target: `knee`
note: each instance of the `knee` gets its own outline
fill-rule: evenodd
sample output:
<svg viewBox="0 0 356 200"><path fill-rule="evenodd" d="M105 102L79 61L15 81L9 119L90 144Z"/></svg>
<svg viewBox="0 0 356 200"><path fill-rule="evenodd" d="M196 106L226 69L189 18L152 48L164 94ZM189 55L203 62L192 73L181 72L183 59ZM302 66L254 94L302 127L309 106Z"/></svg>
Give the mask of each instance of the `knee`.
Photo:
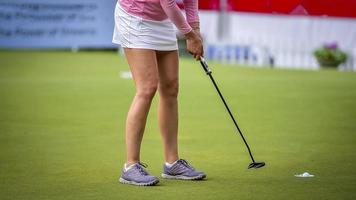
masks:
<svg viewBox="0 0 356 200"><path fill-rule="evenodd" d="M179 84L178 80L172 80L164 84L160 83L159 87L160 93L162 97L170 97L177 98L179 90Z"/></svg>
<svg viewBox="0 0 356 200"><path fill-rule="evenodd" d="M137 88L136 95L140 98L142 98L150 100L153 98L156 92L158 87L158 83L154 82L150 83L148 83L138 89Z"/></svg>

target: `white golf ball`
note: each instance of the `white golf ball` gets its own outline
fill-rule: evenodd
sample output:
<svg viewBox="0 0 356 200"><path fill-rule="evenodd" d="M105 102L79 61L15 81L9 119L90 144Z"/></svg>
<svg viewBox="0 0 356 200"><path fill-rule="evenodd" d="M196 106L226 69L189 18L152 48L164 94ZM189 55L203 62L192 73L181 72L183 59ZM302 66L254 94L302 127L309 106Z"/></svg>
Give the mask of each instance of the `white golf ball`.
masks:
<svg viewBox="0 0 356 200"><path fill-rule="evenodd" d="M311 175L307 172L305 172L302 174L304 177L309 176Z"/></svg>

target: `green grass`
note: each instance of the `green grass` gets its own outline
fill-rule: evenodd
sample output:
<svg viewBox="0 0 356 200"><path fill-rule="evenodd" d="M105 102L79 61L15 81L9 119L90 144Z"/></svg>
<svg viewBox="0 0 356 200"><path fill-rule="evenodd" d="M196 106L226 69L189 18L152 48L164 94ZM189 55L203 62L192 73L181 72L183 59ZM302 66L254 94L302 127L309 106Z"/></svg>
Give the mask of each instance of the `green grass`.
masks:
<svg viewBox="0 0 356 200"><path fill-rule="evenodd" d="M137 187L119 184L118 179L124 159L124 128L125 116L134 93L133 80L120 78L119 73L128 70L125 60L113 52L86 52L74 53L57 51L47 52L13 51L0 51L0 196L1 200L16 199L34 200L45 199L72 200L97 199L152 199L156 200L195 199L274 199L354 199L356 195L356 74L329 70L315 71L277 70L227 66L212 63L213 74L246 136L258 160L266 161L267 167L256 170L245 169L250 162L245 148L210 81L198 64L190 59L181 59L180 83L180 133L179 140L181 157L188 159L195 166L209 174L206 181L198 182L161 180L158 187ZM142 148L142 160L149 164L150 173L158 176L161 172L163 156L158 126L155 100L149 118ZM315 174L314 178L305 179L295 178L294 175L305 171Z"/></svg>

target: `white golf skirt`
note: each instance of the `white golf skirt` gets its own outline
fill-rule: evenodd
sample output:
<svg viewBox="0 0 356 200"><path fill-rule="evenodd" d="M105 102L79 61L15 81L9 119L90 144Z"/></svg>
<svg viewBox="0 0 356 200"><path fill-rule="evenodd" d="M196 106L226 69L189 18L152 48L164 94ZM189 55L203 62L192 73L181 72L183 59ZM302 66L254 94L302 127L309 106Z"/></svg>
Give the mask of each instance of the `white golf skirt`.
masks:
<svg viewBox="0 0 356 200"><path fill-rule="evenodd" d="M176 31L174 27L172 22L168 19L161 21L155 21L143 19L141 17L135 16L125 11L120 5L119 0L116 5L115 12L115 24L112 42L120 45L125 48L131 48L150 49L164 51L178 50Z"/></svg>

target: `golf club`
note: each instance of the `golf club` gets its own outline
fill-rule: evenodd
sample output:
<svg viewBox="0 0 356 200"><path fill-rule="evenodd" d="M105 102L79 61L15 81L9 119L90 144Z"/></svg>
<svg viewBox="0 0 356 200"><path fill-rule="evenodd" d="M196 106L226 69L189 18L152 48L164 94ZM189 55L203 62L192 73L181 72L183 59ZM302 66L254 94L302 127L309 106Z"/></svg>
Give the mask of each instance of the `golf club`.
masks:
<svg viewBox="0 0 356 200"><path fill-rule="evenodd" d="M203 57L201 57L200 60L200 62L203 68L206 73L210 78L219 95L225 106L229 114L233 121L235 126L243 140L248 150L252 162L253 163L249 164L248 169L255 168L260 168L264 166L265 166L265 162L257 162L255 161L249 146L241 131L239 127L225 100L216 83L212 75L212 71L209 68L207 63Z"/></svg>

